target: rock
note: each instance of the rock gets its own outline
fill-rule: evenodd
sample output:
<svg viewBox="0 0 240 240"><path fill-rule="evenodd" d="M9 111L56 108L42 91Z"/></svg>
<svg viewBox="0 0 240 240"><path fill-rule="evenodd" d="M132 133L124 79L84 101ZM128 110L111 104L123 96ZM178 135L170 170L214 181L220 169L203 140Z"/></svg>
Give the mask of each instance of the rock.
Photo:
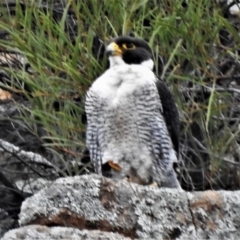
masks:
<svg viewBox="0 0 240 240"><path fill-rule="evenodd" d="M189 193L175 189L160 189L149 186L142 186L124 181L115 181L93 174L73 177L61 178L55 181L52 185L41 190L33 196L27 199L23 203L19 219L20 226L24 226L32 224L51 226L61 226L89 230L99 230L107 232L114 232L126 237L137 239L195 239L218 238L236 239L240 238L240 204L240 191L231 192L223 191L212 191Z"/></svg>
<svg viewBox="0 0 240 240"><path fill-rule="evenodd" d="M26 181L27 180L20 180L15 183L16 186L23 191L29 193L35 193L45 187L47 187L51 185L52 181L43 178L31 179L31 178Z"/></svg>
<svg viewBox="0 0 240 240"><path fill-rule="evenodd" d="M202 238L215 239L240 239L240 214L239 216L240 208L239 204L240 200L240 191L206 191L192 194L188 193L190 210L192 214L193 220L194 225L198 235Z"/></svg>
<svg viewBox="0 0 240 240"><path fill-rule="evenodd" d="M32 225L30 226L24 227L17 229L12 230L7 233L2 239L3 240L7 240L11 239L12 240L16 239L17 240L21 239L22 240L43 239L71 239L78 240L76 239L83 240L81 239L88 240L101 240L99 239L106 240L128 240L129 238L122 237L121 235L115 233L109 232L104 232L96 230L90 231L86 230L82 230L82 231L75 228L59 227L54 227L50 228L45 226L36 225Z"/></svg>

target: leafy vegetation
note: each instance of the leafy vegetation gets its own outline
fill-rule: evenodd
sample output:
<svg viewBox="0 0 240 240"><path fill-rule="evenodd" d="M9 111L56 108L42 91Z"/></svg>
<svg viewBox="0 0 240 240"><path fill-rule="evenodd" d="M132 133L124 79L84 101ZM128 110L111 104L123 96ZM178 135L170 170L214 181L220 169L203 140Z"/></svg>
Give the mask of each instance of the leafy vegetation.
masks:
<svg viewBox="0 0 240 240"><path fill-rule="evenodd" d="M45 149L46 149L66 167L70 160L80 161L85 147L84 133L85 127L82 121L84 94L90 85L107 67L103 46L110 38L120 35L133 34L148 41L153 50L156 67L156 72L169 86L174 96L180 112L182 125L181 136L181 163L180 167L182 185L187 189L239 189L240 184L239 171L239 108L240 92L238 84L240 79L238 49L240 49L240 40L236 18L229 15L229 8L214 1L205 0L201 1L149 0L106 0L102 1L94 0L83 1L57 1L24 1L24 4L19 1L11 5L2 5L0 28L1 32L0 47L3 56L9 56L14 53L14 60L12 56L7 64L3 61L0 68L8 77L2 77L1 87L25 99L29 104L19 104L21 125L34 135ZM79 170L75 169L74 174L79 174ZM39 133L39 127L43 128L43 132ZM35 142L28 142L29 146ZM73 173L69 170L67 174Z"/></svg>

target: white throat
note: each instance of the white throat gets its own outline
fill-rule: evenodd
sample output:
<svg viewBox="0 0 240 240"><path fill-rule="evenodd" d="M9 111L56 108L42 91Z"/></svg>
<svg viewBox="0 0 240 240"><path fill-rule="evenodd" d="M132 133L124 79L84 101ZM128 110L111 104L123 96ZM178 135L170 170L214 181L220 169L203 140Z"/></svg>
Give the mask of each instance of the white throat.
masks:
<svg viewBox="0 0 240 240"><path fill-rule="evenodd" d="M151 70L153 70L154 64L153 60L152 59L148 59L148 60L142 62L141 65L142 65L150 69Z"/></svg>
<svg viewBox="0 0 240 240"><path fill-rule="evenodd" d="M126 64L123 60L121 56L110 56L109 59L110 64L110 68L115 66L122 65Z"/></svg>
<svg viewBox="0 0 240 240"><path fill-rule="evenodd" d="M115 66L123 65L127 65L123 60L121 56L110 56L109 59L110 64L110 68L114 67ZM149 60L144 61L139 65L141 65L150 69L151 70L153 70L154 64L153 60L151 59L147 59Z"/></svg>

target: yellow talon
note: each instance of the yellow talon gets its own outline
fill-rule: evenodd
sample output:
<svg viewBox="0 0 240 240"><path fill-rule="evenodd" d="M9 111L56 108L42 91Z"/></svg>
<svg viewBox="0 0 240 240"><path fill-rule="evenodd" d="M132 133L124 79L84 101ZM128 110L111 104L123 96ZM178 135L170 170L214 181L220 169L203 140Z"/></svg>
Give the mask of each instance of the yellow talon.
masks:
<svg viewBox="0 0 240 240"><path fill-rule="evenodd" d="M108 161L109 166L115 170L116 171L121 171L121 167L117 164L112 161Z"/></svg>

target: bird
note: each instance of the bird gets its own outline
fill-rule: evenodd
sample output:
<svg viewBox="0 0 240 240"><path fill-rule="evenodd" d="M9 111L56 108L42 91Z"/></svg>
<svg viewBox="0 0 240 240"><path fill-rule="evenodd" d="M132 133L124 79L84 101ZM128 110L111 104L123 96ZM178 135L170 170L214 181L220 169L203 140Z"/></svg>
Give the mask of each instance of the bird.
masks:
<svg viewBox="0 0 240 240"><path fill-rule="evenodd" d="M143 185L157 185L158 187L177 188L181 188L173 165L178 162L178 151L179 119L178 110L171 94L164 82L158 79L154 72L154 63L150 46L144 39L130 36L120 36L110 40L106 47L106 52L109 63L109 68L92 83L86 94L85 105L86 118L87 122L86 133L86 145L89 150L90 158L96 173L102 175L102 167L107 164L110 168L112 178L117 179L126 179L131 182L137 183Z"/></svg>

